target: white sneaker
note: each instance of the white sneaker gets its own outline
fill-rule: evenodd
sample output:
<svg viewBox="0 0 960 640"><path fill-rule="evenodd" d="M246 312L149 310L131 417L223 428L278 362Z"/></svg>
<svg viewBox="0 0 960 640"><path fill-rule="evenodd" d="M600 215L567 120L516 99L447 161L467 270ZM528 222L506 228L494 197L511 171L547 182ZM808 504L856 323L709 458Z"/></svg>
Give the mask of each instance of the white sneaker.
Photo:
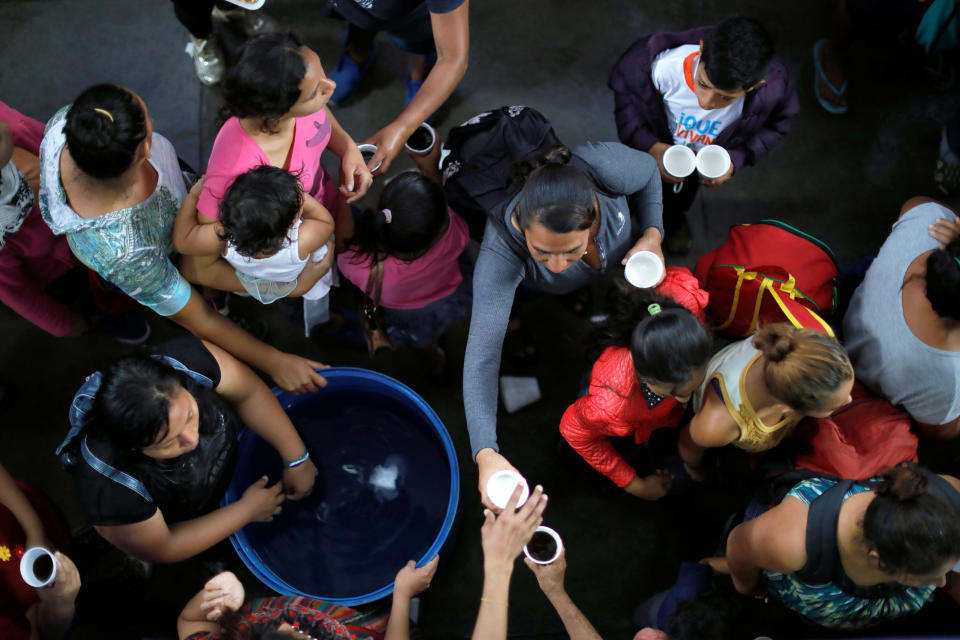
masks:
<svg viewBox="0 0 960 640"><path fill-rule="evenodd" d="M222 54L213 38L201 39L191 36L191 40L186 44L185 51L193 60L197 76L204 85L215 85L222 80L225 69Z"/></svg>

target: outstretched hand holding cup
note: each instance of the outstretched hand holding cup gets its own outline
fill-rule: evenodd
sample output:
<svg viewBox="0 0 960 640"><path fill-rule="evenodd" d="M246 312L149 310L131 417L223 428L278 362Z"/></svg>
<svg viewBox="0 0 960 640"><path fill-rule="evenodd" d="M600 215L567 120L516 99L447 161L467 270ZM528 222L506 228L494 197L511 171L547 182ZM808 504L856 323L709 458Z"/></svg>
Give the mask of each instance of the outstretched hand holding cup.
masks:
<svg viewBox="0 0 960 640"><path fill-rule="evenodd" d="M485 570L511 570L514 561L542 522L542 515L547 505L547 498L540 484L536 487L523 507L518 510L517 505L521 495L521 488L518 484L504 510L497 517L488 508L484 512L485 519L481 531Z"/></svg>

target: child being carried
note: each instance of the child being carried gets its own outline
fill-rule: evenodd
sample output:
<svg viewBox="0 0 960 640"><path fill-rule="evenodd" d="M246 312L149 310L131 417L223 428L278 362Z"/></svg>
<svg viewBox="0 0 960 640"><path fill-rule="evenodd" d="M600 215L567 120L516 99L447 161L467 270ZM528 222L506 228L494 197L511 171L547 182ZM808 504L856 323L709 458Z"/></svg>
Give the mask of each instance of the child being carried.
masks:
<svg viewBox="0 0 960 640"><path fill-rule="evenodd" d="M174 234L177 249L186 255L210 257L212 263L221 257L234 267L237 277L248 293L264 304L269 304L283 297L302 295L305 301L326 301L333 278L332 265L334 221L328 210L315 199L303 191L296 175L279 168L263 165L239 175L230 186L219 205L219 218L215 224L199 225L194 214L202 183L198 182L184 201ZM301 274L312 261L318 267L301 280Z"/></svg>

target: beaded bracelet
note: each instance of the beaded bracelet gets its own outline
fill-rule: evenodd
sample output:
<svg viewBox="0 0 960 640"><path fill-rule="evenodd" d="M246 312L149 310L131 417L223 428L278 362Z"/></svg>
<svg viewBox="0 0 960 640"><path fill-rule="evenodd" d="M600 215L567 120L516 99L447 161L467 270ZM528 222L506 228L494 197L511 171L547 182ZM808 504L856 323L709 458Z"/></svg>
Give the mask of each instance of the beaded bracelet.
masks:
<svg viewBox="0 0 960 640"><path fill-rule="evenodd" d="M301 456L295 460L288 462L283 463L286 469L294 468L306 462L309 458L309 452L305 450Z"/></svg>

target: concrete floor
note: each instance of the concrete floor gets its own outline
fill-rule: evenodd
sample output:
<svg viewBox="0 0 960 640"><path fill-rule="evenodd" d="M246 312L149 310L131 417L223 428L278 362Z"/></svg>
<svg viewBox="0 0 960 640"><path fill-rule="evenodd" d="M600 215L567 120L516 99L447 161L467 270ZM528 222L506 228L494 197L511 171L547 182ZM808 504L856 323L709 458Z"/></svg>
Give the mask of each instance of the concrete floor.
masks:
<svg viewBox="0 0 960 640"><path fill-rule="evenodd" d="M720 190L703 189L691 215L695 236L694 251L673 263L692 266L697 256L721 243L730 224L776 216L820 237L834 247L842 264L876 250L907 196L935 193L932 177L941 124L960 104L957 93L934 93L893 48L865 43L854 45L849 65L851 110L845 117L828 116L814 104L810 44L824 33L832 1L821 0L791 3L729 0L640 3L627 0L479 0L471 7L472 41L469 72L436 123L442 132L482 110L509 103L535 106L551 119L560 138L569 143L616 139L612 95L605 83L612 64L637 37L652 32L710 24L734 12L757 17L776 35L778 52L793 66L803 108L790 136L759 166L742 172ZM552 499L545 521L563 534L568 550L567 590L606 639L632 638L631 610L644 598L672 583L677 561L711 554L727 504L720 489L684 507L644 503L592 481L589 474L569 474L569 461L557 453L559 415L576 396L577 382L587 367L582 351L589 327L565 313L553 300L540 300L527 311L527 319L538 328L541 365L523 373L538 375L544 399L529 409L500 418L500 442L505 453L531 481L544 483ZM0 99L43 121L89 85L106 80L131 87L144 98L160 131L194 167L203 167L214 137L219 93L198 83L182 47L188 38L165 0L1 1ZM68 402L84 377L128 350L100 334L56 340L0 307L0 381L6 388L0 423L0 460L15 476L34 482L60 504L76 528L84 524L70 482L52 454L65 433ZM454 327L448 338L454 377L446 387L432 386L409 353L391 353L371 363L363 351L319 339L307 340L273 308L257 310L271 325L271 341L279 347L339 365L371 366L416 388L443 418L461 455L463 486L460 534L420 611L421 627L428 638L468 637L480 595L481 558L476 470L470 458L458 383L467 322ZM382 37L383 51L365 93L333 113L358 142L389 121L402 105L405 58ZM298 31L329 67L336 63L342 24L323 17L323 2L268 1L267 10L282 23ZM510 630L516 637L563 638L561 624L526 569L518 565L512 584ZM78 637L106 637L96 629L110 627L109 636L172 635L173 616L154 605L116 624L117 612L96 596L86 601ZM907 625L914 634L946 630L931 616ZM157 341L179 330L155 316L149 317ZM163 584L160 571L151 588L178 599L174 583ZM780 639L806 634L791 625L766 634ZM101 584L99 594L123 595ZM394 171L412 166L403 158Z"/></svg>

